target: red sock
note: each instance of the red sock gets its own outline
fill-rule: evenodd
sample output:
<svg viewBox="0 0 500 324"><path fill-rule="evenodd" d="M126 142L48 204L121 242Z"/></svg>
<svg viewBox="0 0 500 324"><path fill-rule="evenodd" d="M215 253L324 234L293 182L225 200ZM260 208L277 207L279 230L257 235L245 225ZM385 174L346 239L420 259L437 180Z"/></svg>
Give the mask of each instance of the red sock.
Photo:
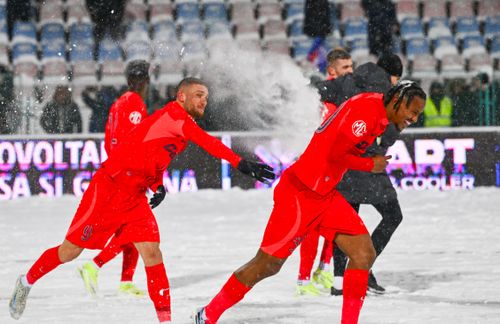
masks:
<svg viewBox="0 0 500 324"><path fill-rule="evenodd" d="M132 281L136 268L138 261L139 254L133 243L130 243L122 246L123 250L123 255L122 272L121 281Z"/></svg>
<svg viewBox="0 0 500 324"><path fill-rule="evenodd" d="M245 295L251 288L246 286L239 281L233 274L226 283L221 290L210 302L205 308L205 314L207 318L209 324L216 323L223 312L231 307L235 304L242 300Z"/></svg>
<svg viewBox="0 0 500 324"><path fill-rule="evenodd" d="M117 241L116 236L114 236L111 240L105 247L93 260L98 267L101 267L119 254L123 249Z"/></svg>
<svg viewBox="0 0 500 324"><path fill-rule="evenodd" d="M58 254L58 250L59 246L56 246L45 251L32 266L28 272L27 271L26 278L27 282L31 285L35 283L39 279L54 269L62 263L59 258Z"/></svg>
<svg viewBox="0 0 500 324"><path fill-rule="evenodd" d="M316 257L319 239L319 232L315 230L310 231L302 242L300 248L300 263L298 280L310 280L311 271L313 267L314 261Z"/></svg>
<svg viewBox="0 0 500 324"><path fill-rule="evenodd" d="M343 303L341 324L354 324L358 323L358 319L366 294L368 282L368 270L354 269L347 269L345 272L343 282Z"/></svg>
<svg viewBox="0 0 500 324"><path fill-rule="evenodd" d="M329 265L331 261L333 252L333 242L326 239L325 238L324 242L320 260L323 263L327 265Z"/></svg>
<svg viewBox="0 0 500 324"><path fill-rule="evenodd" d="M153 266L145 267L147 278L147 282L149 295L155 307L159 321L161 322L170 321L171 319L171 314L170 295L169 284L164 265L165 264L161 263Z"/></svg>

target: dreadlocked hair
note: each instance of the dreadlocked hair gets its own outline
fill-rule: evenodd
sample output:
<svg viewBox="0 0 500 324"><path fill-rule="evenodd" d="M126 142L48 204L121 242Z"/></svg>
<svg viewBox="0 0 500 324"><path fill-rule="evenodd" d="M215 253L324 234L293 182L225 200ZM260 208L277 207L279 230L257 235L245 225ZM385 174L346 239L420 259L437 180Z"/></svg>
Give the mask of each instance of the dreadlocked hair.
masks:
<svg viewBox="0 0 500 324"><path fill-rule="evenodd" d="M425 102L426 98L426 94L420 86L416 82L408 80L402 80L390 89L384 96L384 105L387 106L392 99L397 96L396 104L395 102L394 106L394 110L398 110L401 103L405 97L407 98L406 105L409 106L414 97L418 97L423 99Z"/></svg>

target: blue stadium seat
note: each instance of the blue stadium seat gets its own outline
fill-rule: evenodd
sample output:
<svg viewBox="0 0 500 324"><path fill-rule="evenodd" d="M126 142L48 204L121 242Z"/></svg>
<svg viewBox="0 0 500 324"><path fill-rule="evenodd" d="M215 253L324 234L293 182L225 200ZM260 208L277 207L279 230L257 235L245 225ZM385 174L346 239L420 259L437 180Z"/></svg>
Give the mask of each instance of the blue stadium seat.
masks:
<svg viewBox="0 0 500 324"><path fill-rule="evenodd" d="M0 20L0 44L7 44L9 40L8 34L7 25L5 20Z"/></svg>
<svg viewBox="0 0 500 324"><path fill-rule="evenodd" d="M38 62L37 53L37 49L36 45L30 42L18 42L17 44L13 45L12 50L12 57L14 64L18 63L19 62L31 62L36 63Z"/></svg>
<svg viewBox="0 0 500 324"><path fill-rule="evenodd" d="M365 37L354 39L348 42L348 44L350 48L350 53L351 55L356 62L356 57L364 57L369 55L369 51L368 42L366 35Z"/></svg>
<svg viewBox="0 0 500 324"><path fill-rule="evenodd" d="M482 36L467 36L463 38L462 54L465 58L469 58L471 55L478 54L482 54L486 53L486 49L484 44L484 40Z"/></svg>
<svg viewBox="0 0 500 324"><path fill-rule="evenodd" d="M207 50L205 46L204 42L196 41L189 41L184 43L182 54L182 60L184 63L197 65L196 64L206 59L207 57Z"/></svg>
<svg viewBox="0 0 500 324"><path fill-rule="evenodd" d="M406 40L417 37L417 38L424 37L424 31L422 23L420 19L415 17L407 17L402 20L400 24L400 28L401 36L403 40Z"/></svg>
<svg viewBox="0 0 500 324"><path fill-rule="evenodd" d="M131 43L126 47L125 52L126 57L127 61L135 60L140 59L148 61L150 61L152 54L152 49L150 43L147 41L136 41L132 43Z"/></svg>
<svg viewBox="0 0 500 324"><path fill-rule="evenodd" d="M89 23L75 23L70 26L69 33L69 40L70 46L74 46L74 43L78 45L82 43L92 45L94 44L94 38L92 25Z"/></svg>
<svg viewBox="0 0 500 324"><path fill-rule="evenodd" d="M78 43L71 47L69 53L70 61L73 63L81 61L92 61L94 60L93 51L94 50L93 45L86 43Z"/></svg>
<svg viewBox="0 0 500 324"><path fill-rule="evenodd" d="M306 59L309 51L313 43L313 40L309 38L305 38L307 39L302 39L296 40L292 42L292 51L294 60L298 62Z"/></svg>
<svg viewBox="0 0 500 324"><path fill-rule="evenodd" d="M134 31L142 31L146 33L148 33L149 27L148 23L146 21L142 20L134 20L127 25L127 28L126 33Z"/></svg>
<svg viewBox="0 0 500 324"><path fill-rule="evenodd" d="M203 41L205 37L205 34L204 27L200 21L199 20L195 20L193 21L189 21L185 22L182 26L181 40L182 42L191 41Z"/></svg>
<svg viewBox="0 0 500 324"><path fill-rule="evenodd" d="M289 26L289 37L292 41L295 40L306 38L307 38L303 31L303 20L294 20Z"/></svg>
<svg viewBox="0 0 500 324"><path fill-rule="evenodd" d="M43 44L42 45L42 51L41 56L42 62L52 61L57 60L66 59L66 47L64 42L47 42Z"/></svg>
<svg viewBox="0 0 500 324"><path fill-rule="evenodd" d="M293 3L286 6L285 9L286 23L289 24L297 20L303 20L304 18L304 3Z"/></svg>
<svg viewBox="0 0 500 324"><path fill-rule="evenodd" d="M434 56L439 59L440 59L445 55L455 54L454 55L458 54L458 52L457 45L455 40L456 39L451 36L447 36L445 37L441 37L434 40L433 41L434 52Z"/></svg>
<svg viewBox="0 0 500 324"><path fill-rule="evenodd" d="M176 13L177 19L176 21L180 24L182 24L187 21L198 20L200 19L200 12L199 7L197 3L178 3L176 7Z"/></svg>
<svg viewBox="0 0 500 324"><path fill-rule="evenodd" d="M42 26L41 31L41 44L44 45L48 43L55 43L53 42L60 43L65 43L65 32L64 27L62 24L56 23L49 23Z"/></svg>
<svg viewBox="0 0 500 324"><path fill-rule="evenodd" d="M203 5L203 12L204 12L203 16L205 21L208 22L216 21L221 22L227 22L228 20L228 15L226 7L223 3L208 3Z"/></svg>
<svg viewBox="0 0 500 324"><path fill-rule="evenodd" d="M428 29L428 36L430 39L434 39L438 37L451 36L453 36L452 35L448 19L444 17L434 17L429 20Z"/></svg>
<svg viewBox="0 0 500 324"><path fill-rule="evenodd" d="M36 27L34 23L29 22L15 21L12 36L12 44L15 44L19 42L24 42L22 43L29 42L37 45Z"/></svg>
<svg viewBox="0 0 500 324"><path fill-rule="evenodd" d="M348 41L353 39L362 37L366 37L367 33L367 23L366 19L362 18L363 19L351 19L346 22L344 26L344 39Z"/></svg>
<svg viewBox="0 0 500 324"><path fill-rule="evenodd" d="M456 24L456 36L458 39L462 39L466 36L475 35L480 35L479 29L479 25L477 21L474 17L462 17L457 19Z"/></svg>
<svg viewBox="0 0 500 324"><path fill-rule="evenodd" d="M416 56L421 55L429 55L430 53L428 40L425 38L415 38L408 40L406 43L406 54L409 59L411 59Z"/></svg>
<svg viewBox="0 0 500 324"><path fill-rule="evenodd" d="M498 16L492 16L486 17L485 21L484 22L484 37L490 39L494 38L495 36L500 35L500 15L496 15Z"/></svg>
<svg viewBox="0 0 500 324"><path fill-rule="evenodd" d="M498 34L492 39L491 48L491 57L493 58L500 59L500 34Z"/></svg>
<svg viewBox="0 0 500 324"><path fill-rule="evenodd" d="M107 61L117 61L122 60L122 52L120 47L118 43L114 41L110 38L105 38L100 42L98 52L98 62L101 63Z"/></svg>
<svg viewBox="0 0 500 324"><path fill-rule="evenodd" d="M172 21L165 20L167 21L161 21L153 25L153 40L158 41L162 41L177 40L177 35L175 23Z"/></svg>
<svg viewBox="0 0 500 324"><path fill-rule="evenodd" d="M0 21L5 20L6 20L7 13L6 10L6 6L4 5L0 5Z"/></svg>
<svg viewBox="0 0 500 324"><path fill-rule="evenodd" d="M228 22L213 22L207 25L207 40L232 40L232 36L230 27Z"/></svg>

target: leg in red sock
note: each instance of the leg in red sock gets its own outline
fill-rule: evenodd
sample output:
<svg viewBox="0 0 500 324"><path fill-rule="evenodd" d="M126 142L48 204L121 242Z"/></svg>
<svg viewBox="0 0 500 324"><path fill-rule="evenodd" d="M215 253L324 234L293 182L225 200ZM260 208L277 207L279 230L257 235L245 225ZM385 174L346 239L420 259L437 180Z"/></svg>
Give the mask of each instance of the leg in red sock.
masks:
<svg viewBox="0 0 500 324"><path fill-rule="evenodd" d="M27 271L26 278L27 282L31 285L35 283L39 279L45 275L50 272L62 263L58 256L58 252L59 246L56 246L45 251L32 266L28 272Z"/></svg>
<svg viewBox="0 0 500 324"><path fill-rule="evenodd" d="M122 271L121 282L127 282L132 281L136 268L138 261L139 254L137 250L132 243L130 243L122 246L123 250L123 256Z"/></svg>
<svg viewBox="0 0 500 324"><path fill-rule="evenodd" d="M147 282L149 295L154 305L160 322L166 322L171 320L171 312L170 297L169 284L164 265L165 264L161 263L153 266L147 266L145 267L147 278Z"/></svg>
<svg viewBox="0 0 500 324"><path fill-rule="evenodd" d="M298 280L310 280L311 272L316 257L319 239L319 232L315 230L309 232L305 239L302 242L300 248L300 263Z"/></svg>
<svg viewBox="0 0 500 324"><path fill-rule="evenodd" d="M251 288L246 286L236 279L235 275L233 274L226 283L221 290L212 300L205 308L205 314L207 318L208 323L216 323L224 311L228 309L240 301Z"/></svg>
<svg viewBox="0 0 500 324"><path fill-rule="evenodd" d="M111 240L105 247L93 260L95 263L99 268L101 267L108 262L118 255L123 249L121 245L118 242L116 235L111 239Z"/></svg>
<svg viewBox="0 0 500 324"><path fill-rule="evenodd" d="M368 283L368 270L352 269L347 269L345 272L343 282L343 303L341 324L357 324L359 316L366 294Z"/></svg>

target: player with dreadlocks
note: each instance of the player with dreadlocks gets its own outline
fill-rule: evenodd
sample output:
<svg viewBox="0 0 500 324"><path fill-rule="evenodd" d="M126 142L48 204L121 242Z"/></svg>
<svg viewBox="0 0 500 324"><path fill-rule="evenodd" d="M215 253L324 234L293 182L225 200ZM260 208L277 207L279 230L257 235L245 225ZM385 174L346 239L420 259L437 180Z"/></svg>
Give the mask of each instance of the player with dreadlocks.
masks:
<svg viewBox="0 0 500 324"><path fill-rule="evenodd" d="M398 129L402 130L417 121L425 106L426 94L416 83L409 81L397 84L385 95L377 93L362 93L348 100L329 116L316 131L305 151L293 165L284 172L274 192L274 207L268 222L259 250L254 258L234 272L218 294L204 307L198 310L194 316L194 324L212 324L217 322L222 313L240 301L253 286L263 279L277 273L290 255L310 231L318 228L321 235L335 242L346 254L350 260L345 273L341 324L357 323L366 293L369 271L376 255L370 236L360 217L335 187L348 169L379 173L385 170L390 156L361 157L365 151L385 129L390 122L395 124Z"/></svg>

